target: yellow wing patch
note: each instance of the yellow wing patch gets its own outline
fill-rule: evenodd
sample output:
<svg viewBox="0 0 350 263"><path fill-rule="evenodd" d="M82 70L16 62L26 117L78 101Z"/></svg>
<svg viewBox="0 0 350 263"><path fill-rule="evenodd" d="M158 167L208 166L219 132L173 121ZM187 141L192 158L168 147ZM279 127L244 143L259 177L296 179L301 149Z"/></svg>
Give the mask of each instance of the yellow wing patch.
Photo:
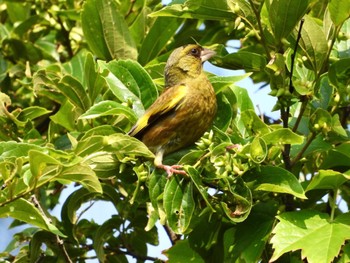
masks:
<svg viewBox="0 0 350 263"><path fill-rule="evenodd" d="M149 125L150 125L149 121L152 116L162 115L179 106L180 102L185 98L187 92L187 88L184 84L166 89L161 95L147 110L143 116L142 116L128 133L130 136L134 136Z"/></svg>

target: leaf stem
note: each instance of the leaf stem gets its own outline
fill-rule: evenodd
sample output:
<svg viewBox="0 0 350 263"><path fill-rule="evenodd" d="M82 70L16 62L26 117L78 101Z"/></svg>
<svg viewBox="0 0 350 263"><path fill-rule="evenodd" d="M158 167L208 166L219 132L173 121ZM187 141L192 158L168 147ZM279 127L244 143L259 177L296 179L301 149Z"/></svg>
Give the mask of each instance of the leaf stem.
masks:
<svg viewBox="0 0 350 263"><path fill-rule="evenodd" d="M57 235L56 236L56 242L64 256L65 262L72 263L73 263L64 245L64 241ZM45 213L35 195L34 194L31 196L31 200L36 208L37 208L42 215L47 221L48 222L52 223L52 222L51 218L47 217L46 213Z"/></svg>
<svg viewBox="0 0 350 263"><path fill-rule="evenodd" d="M291 161L291 167L293 167L297 161L298 162L300 160L307 149L310 145L313 140L315 139L316 135L316 133L312 132L307 141L303 147L299 152L295 158Z"/></svg>
<svg viewBox="0 0 350 263"><path fill-rule="evenodd" d="M268 60L271 60L271 57L270 52L267 46L267 45L263 31L260 14L257 9L256 9L252 0L248 0L254 13L256 17L258 26L260 33L261 42L265 50L267 57Z"/></svg>
<svg viewBox="0 0 350 263"><path fill-rule="evenodd" d="M330 218L331 222L334 220L335 208L336 210L337 205L336 205L338 193L338 189L336 189L338 188L334 189L334 195L332 196L332 200L330 200L331 212Z"/></svg>
<svg viewBox="0 0 350 263"><path fill-rule="evenodd" d="M296 132L298 128L304 113L307 107L308 101L308 100L304 95L301 99L302 103L299 114L295 123L292 129L293 132Z"/></svg>

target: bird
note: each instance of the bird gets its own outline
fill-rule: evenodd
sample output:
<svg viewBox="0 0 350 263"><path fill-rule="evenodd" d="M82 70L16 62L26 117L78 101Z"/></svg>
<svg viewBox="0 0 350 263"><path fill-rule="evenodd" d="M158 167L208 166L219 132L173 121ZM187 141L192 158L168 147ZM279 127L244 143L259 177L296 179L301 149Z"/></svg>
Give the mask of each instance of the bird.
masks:
<svg viewBox="0 0 350 263"><path fill-rule="evenodd" d="M164 68L165 86L162 93L138 120L128 133L129 135L142 141L155 155L154 163L155 167L165 170L169 178L174 174L179 174L186 175L186 173L181 165L167 165L163 164L163 156L193 144L208 130L212 123L216 114L217 108L217 104L215 92L203 69L203 63L215 55L214 51L203 47L197 44L189 44L176 48L170 55Z"/></svg>

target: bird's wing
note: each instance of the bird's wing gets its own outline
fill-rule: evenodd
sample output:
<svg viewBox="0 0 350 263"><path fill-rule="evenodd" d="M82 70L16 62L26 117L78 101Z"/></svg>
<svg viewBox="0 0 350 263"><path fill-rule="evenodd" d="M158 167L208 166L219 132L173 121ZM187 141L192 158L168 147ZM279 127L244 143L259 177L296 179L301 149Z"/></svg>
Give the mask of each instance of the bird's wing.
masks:
<svg viewBox="0 0 350 263"><path fill-rule="evenodd" d="M171 111L176 109L181 103L185 97L187 92L187 87L184 85L179 85L166 89L161 95L150 107L145 113L137 122L129 132L128 134L131 136L136 136L140 132L146 128L158 119Z"/></svg>

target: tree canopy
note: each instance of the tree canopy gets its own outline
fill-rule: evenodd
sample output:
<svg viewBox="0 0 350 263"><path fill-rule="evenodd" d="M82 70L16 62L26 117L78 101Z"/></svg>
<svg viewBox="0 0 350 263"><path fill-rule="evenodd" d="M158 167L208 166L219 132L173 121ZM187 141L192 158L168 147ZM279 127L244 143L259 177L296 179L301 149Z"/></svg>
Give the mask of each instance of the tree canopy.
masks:
<svg viewBox="0 0 350 263"><path fill-rule="evenodd" d="M103 262L127 262L130 255L140 262L148 260L161 262L148 254L148 244L157 245L160 241L156 223L160 222L167 231L173 245L164 253L170 262L272 262L300 262L321 263L350 261L350 217L348 211L350 190L350 0L179 0L163 5L160 0L119 1L115 0L71 0L65 1L5 0L0 2L0 126L0 218L13 217L12 227L24 224L28 227L16 234L5 250L0 252L0 258L12 262L83 262L94 257ZM140 115L150 106L164 88L163 70L166 61L173 48L193 42L217 51L210 63L225 69L242 69L247 73L241 76L220 76L208 74L217 96L218 112L212 128L193 146L167 156L164 162L183 164L188 176L178 175L167 178L166 174L153 166L153 155L143 143L127 134ZM269 95L278 98L273 110L279 112L280 119L273 119L257 112L246 90L234 83L248 77L270 91ZM101 200L111 202L118 212L101 224L81 218L82 214L77 212L83 204ZM75 183L74 190L62 205L57 202L65 187ZM240 48L233 53L230 47L231 40L240 40ZM61 206L61 219L54 217L51 210Z"/></svg>

